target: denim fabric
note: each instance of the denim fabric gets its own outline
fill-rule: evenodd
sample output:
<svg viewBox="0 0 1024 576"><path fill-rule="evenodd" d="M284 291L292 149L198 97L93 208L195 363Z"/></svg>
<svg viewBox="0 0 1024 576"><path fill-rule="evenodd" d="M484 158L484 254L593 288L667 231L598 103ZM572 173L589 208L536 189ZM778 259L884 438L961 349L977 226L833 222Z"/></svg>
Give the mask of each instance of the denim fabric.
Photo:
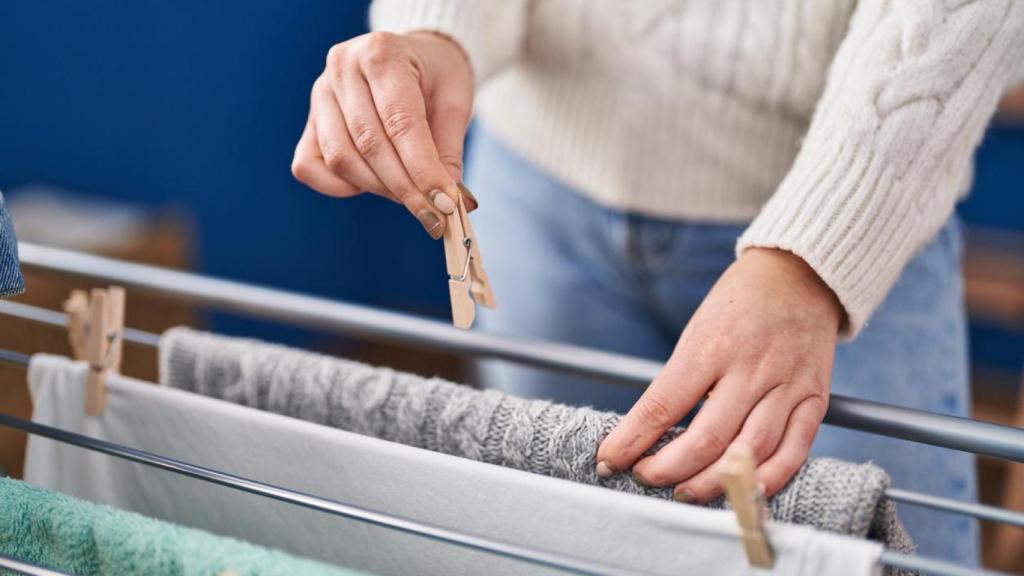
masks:
<svg viewBox="0 0 1024 576"><path fill-rule="evenodd" d="M720 274L734 259L734 244L744 225L667 221L601 207L530 165L477 126L471 141L467 181L482 205L472 218L499 306L495 311L478 309L481 328L567 342L661 360L667 359L683 327ZM969 387L966 331L960 272L960 230L954 219L910 262L892 291L856 340L838 346L831 387L834 393L960 416L969 416ZM967 501L976 500L974 455L823 425L816 440L813 453L857 462L872 461L891 474L894 486ZM625 412L641 393L637 390L491 361L480 365L483 384L511 393ZM922 553L975 565L978 554L978 524L968 518L902 505L900 514Z"/></svg>
<svg viewBox="0 0 1024 576"><path fill-rule="evenodd" d="M12 222L5 206L2 194L0 194L0 298L18 294L24 291L24 281L20 271L17 253L17 243Z"/></svg>

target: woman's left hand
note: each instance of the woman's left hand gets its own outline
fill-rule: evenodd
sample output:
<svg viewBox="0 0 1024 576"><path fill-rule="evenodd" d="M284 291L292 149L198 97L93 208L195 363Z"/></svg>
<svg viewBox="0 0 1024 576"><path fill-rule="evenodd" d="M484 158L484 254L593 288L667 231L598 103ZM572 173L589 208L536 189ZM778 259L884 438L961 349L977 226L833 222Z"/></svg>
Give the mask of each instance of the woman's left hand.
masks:
<svg viewBox="0 0 1024 576"><path fill-rule="evenodd" d="M597 473L604 478L632 467L636 481L649 486L674 486L674 498L684 502L707 502L722 493L716 465L732 443L744 443L752 449L758 466L755 477L769 496L784 486L804 462L826 411L837 335L845 313L833 292L802 259L786 251L756 248L747 250L722 275L686 326L669 361L635 405L599 447ZM705 395L709 396L685 432L653 456L642 457L664 432L677 424Z"/></svg>

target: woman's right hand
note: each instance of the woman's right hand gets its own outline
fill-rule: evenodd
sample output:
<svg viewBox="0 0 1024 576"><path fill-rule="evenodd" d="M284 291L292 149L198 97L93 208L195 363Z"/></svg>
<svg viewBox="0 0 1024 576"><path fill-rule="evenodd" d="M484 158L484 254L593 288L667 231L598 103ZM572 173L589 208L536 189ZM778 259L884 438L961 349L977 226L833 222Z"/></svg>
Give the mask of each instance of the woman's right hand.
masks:
<svg viewBox="0 0 1024 576"><path fill-rule="evenodd" d="M325 69L312 86L309 118L295 151L291 170L297 179L323 194L346 198L367 190L405 205L435 240L441 237L445 224L444 214L453 214L462 174L463 142L472 110L474 84L470 63L459 45L447 37L426 31L403 35L375 31L333 46L328 53ZM464 196L468 211L476 208L476 199Z"/></svg>

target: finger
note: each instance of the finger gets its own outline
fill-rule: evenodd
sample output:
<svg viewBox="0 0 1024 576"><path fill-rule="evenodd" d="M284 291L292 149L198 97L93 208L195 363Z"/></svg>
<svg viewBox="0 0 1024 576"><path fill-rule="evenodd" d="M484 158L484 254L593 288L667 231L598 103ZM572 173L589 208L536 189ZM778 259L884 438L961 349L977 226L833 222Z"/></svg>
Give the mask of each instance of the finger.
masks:
<svg viewBox="0 0 1024 576"><path fill-rule="evenodd" d="M739 432L744 421L759 398L755 394L747 378L731 374L719 381L708 399L703 405L686 431L655 454L636 463L633 468L634 477L641 483L652 486L665 486L685 481L718 460Z"/></svg>
<svg viewBox="0 0 1024 576"><path fill-rule="evenodd" d="M443 214L436 210L426 196L418 190L406 172L397 153L385 133L365 79L356 72L345 72L349 67L340 67L341 72L334 73L331 78L333 90L355 148L368 164L382 184L398 198L421 224L430 236L436 240L443 235L445 225Z"/></svg>
<svg viewBox="0 0 1024 576"><path fill-rule="evenodd" d="M472 111L472 100L465 97L472 94L472 90L461 90L457 87L441 85L436 87L428 106L428 120L440 162L444 165L448 173L455 182L461 182L463 178L463 163L465 138ZM475 198L471 198L473 203L475 208Z"/></svg>
<svg viewBox="0 0 1024 576"><path fill-rule="evenodd" d="M321 156L315 134L316 130L311 120L306 126L296 148L291 167L294 177L301 182L323 194L339 197L348 197L358 194L360 189L340 178L328 169Z"/></svg>
<svg viewBox="0 0 1024 576"><path fill-rule="evenodd" d="M786 422L797 402L784 387L775 387L752 410L743 425L739 434L730 447L741 443L751 448L756 465L766 461L776 450L786 429ZM729 449L728 447L723 455L711 465L675 487L673 494L674 499L683 503L708 502L722 495L722 486L718 471Z"/></svg>
<svg viewBox="0 0 1024 576"><path fill-rule="evenodd" d="M469 119L468 115L463 118L460 111L454 108L449 110L432 110L430 117L430 122L440 158L448 172L455 181L461 183L463 175L463 145ZM467 212L472 212L480 206L477 199L467 187L461 185L457 187L461 193Z"/></svg>
<svg viewBox="0 0 1024 576"><path fill-rule="evenodd" d="M383 185L355 148L336 99L331 91L329 81L321 77L314 84L311 97L311 110L315 120L316 136L321 156L329 169L341 178L365 191L394 198L393 194Z"/></svg>
<svg viewBox="0 0 1024 576"><path fill-rule="evenodd" d="M601 477L607 477L627 469L671 427L676 425L696 404L710 387L716 376L711 364L696 359L692 360L685 354L674 354L641 397L600 445L597 455L597 474Z"/></svg>
<svg viewBox="0 0 1024 576"><path fill-rule="evenodd" d="M468 187L460 184L459 188L463 196L463 200L466 206L467 212L471 212L475 210L480 206L476 198L468 188Z"/></svg>
<svg viewBox="0 0 1024 576"><path fill-rule="evenodd" d="M426 115L426 106L417 69L403 57L381 58L367 58L363 64L363 71L374 103L385 132L398 154L406 171L418 189L427 195L438 209L447 214L454 212L454 200L459 193L455 186L456 182L442 163Z"/></svg>
<svg viewBox="0 0 1024 576"><path fill-rule="evenodd" d="M827 405L821 398L814 396L805 399L798 404L790 416L785 433L776 452L756 470L757 481L765 487L765 494L769 496L780 490L799 469L805 461L809 453L818 429L824 417Z"/></svg>

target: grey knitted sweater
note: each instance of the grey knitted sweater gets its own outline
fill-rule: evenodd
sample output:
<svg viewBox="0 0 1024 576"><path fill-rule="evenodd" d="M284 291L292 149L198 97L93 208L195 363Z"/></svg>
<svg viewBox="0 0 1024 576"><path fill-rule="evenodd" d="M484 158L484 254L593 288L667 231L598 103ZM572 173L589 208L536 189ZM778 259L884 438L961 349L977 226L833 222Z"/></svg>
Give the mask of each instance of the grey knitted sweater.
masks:
<svg viewBox="0 0 1024 576"><path fill-rule="evenodd" d="M369 436L498 465L627 492L670 499L671 489L642 487L625 474L602 480L595 473L597 445L621 418L616 414L515 397L495 391L481 391L465 386L266 343L175 328L163 334L160 347L160 384ZM914 547L897 516L894 504L882 494L889 484L888 475L876 466L812 457L780 492L768 500L774 521L802 524L834 532L875 539L898 551L912 552ZM682 432L675 428L660 440L654 451ZM724 506L721 498L711 506Z"/></svg>

